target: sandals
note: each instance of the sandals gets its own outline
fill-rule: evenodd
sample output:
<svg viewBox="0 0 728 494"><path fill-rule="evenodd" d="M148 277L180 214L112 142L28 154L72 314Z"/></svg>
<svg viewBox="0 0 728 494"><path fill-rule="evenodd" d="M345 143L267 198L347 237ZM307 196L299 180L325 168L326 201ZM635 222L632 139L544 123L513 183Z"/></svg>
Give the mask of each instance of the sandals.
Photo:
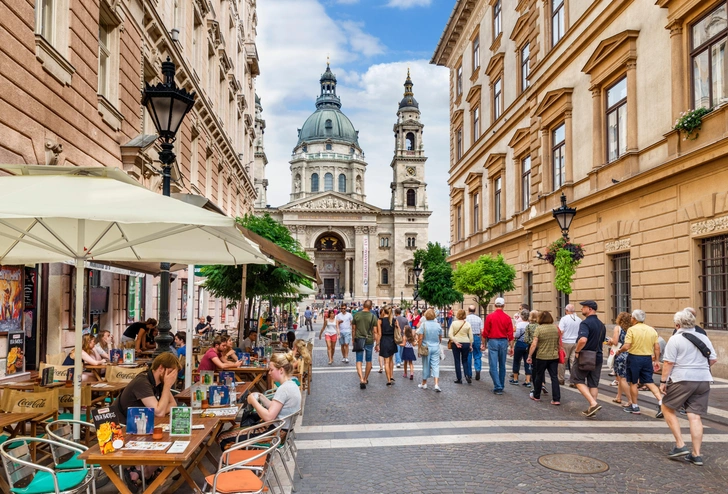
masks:
<svg viewBox="0 0 728 494"><path fill-rule="evenodd" d="M128 469L123 469L123 479L126 485L132 494L136 494L139 490L142 485L141 478L141 473L137 471L135 467L132 467ZM137 473L138 477L136 481L132 480L131 475L131 471Z"/></svg>
<svg viewBox="0 0 728 494"><path fill-rule="evenodd" d="M619 399L613 399L612 402L615 403L620 404L623 402Z"/></svg>

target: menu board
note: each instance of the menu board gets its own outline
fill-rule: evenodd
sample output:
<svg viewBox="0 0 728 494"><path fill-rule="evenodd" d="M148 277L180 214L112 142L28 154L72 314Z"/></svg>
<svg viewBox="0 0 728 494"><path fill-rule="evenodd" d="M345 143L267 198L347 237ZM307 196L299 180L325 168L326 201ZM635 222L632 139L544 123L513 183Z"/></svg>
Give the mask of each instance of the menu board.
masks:
<svg viewBox="0 0 728 494"><path fill-rule="evenodd" d="M22 308L24 298L23 273L23 268L16 266L0 266L0 332L17 333L21 332Z"/></svg>
<svg viewBox="0 0 728 494"><path fill-rule="evenodd" d="M124 349L123 352L123 363L126 364L133 364L135 361L135 351L134 347L129 349Z"/></svg>
<svg viewBox="0 0 728 494"><path fill-rule="evenodd" d="M230 401L229 388L226 386L208 386L208 402L210 406L230 405Z"/></svg>
<svg viewBox="0 0 728 494"><path fill-rule="evenodd" d="M235 372L231 371L220 371L219 374L219 382L221 385L230 386L235 382Z"/></svg>
<svg viewBox="0 0 728 494"><path fill-rule="evenodd" d="M200 384L206 385L208 386L213 384L214 382L214 371L200 371Z"/></svg>
<svg viewBox="0 0 728 494"><path fill-rule="evenodd" d="M127 410L127 421L126 419L127 434L144 435L150 435L153 433L154 423L154 409L146 407L129 407Z"/></svg>
<svg viewBox="0 0 728 494"><path fill-rule="evenodd" d="M8 341L8 352L6 370L6 375L8 375L23 372L24 364L24 351L25 333L10 333Z"/></svg>
<svg viewBox="0 0 728 494"><path fill-rule="evenodd" d="M192 409L188 407L172 407L170 411L170 436L190 436L192 432Z"/></svg>
<svg viewBox="0 0 728 494"><path fill-rule="evenodd" d="M116 414L107 407L92 410L92 416L101 453L106 454L116 451L124 446L124 435L122 427Z"/></svg>

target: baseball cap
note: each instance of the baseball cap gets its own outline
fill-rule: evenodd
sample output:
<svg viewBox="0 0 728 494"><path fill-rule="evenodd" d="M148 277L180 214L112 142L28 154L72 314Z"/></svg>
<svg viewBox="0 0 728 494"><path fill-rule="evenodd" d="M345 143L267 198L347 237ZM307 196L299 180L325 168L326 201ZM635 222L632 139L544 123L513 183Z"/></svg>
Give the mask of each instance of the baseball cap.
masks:
<svg viewBox="0 0 728 494"><path fill-rule="evenodd" d="M580 305L585 306L591 308L596 311L598 308L597 304L595 301L591 300L588 300L580 302Z"/></svg>
<svg viewBox="0 0 728 494"><path fill-rule="evenodd" d="M505 301L504 298L500 297L499 297L495 299L494 305L497 306L503 306L505 305Z"/></svg>

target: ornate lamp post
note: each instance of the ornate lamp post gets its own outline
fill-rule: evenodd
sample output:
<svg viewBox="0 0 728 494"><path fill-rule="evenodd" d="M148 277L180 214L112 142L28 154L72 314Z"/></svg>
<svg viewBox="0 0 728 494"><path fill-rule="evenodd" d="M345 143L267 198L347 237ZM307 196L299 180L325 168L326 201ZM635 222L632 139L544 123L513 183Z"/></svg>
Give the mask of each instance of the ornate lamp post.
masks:
<svg viewBox="0 0 728 494"><path fill-rule="evenodd" d="M567 207L565 195L562 192L561 199L561 206L552 210L553 217L555 218L559 225L564 239L568 241L569 239L568 233L571 224L576 214L576 208Z"/></svg>
<svg viewBox="0 0 728 494"><path fill-rule="evenodd" d="M147 83L143 94L142 103L149 111L160 139L162 150L159 154L159 159L162 164L163 188L163 195L170 196L171 167L175 161L176 157L173 151L176 135L186 114L191 110L195 100L195 92L189 93L183 88L178 88L174 80L176 67L168 56L166 61L162 63L162 73L165 81L152 86ZM159 333L155 339L157 346L155 354L172 351L171 346L174 337L170 334L171 326L169 319L170 263L160 263L160 284Z"/></svg>
<svg viewBox="0 0 728 494"><path fill-rule="evenodd" d="M422 272L422 268L420 266L418 262L413 268L413 272L415 276L415 284L414 297L416 305L416 310L418 310L419 302L419 278Z"/></svg>

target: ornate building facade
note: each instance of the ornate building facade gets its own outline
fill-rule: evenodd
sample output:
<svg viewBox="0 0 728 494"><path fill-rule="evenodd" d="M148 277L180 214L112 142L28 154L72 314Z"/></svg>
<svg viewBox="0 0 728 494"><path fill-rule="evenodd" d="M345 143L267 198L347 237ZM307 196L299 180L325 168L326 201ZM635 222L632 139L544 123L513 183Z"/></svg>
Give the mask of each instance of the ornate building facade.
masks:
<svg viewBox="0 0 728 494"><path fill-rule="evenodd" d="M30 1L0 0L0 73L0 162L58 166L105 166L121 168L151 190L161 192L156 131L141 101L144 83L155 84L161 80L161 64L168 56L176 65L176 85L196 93L196 103L182 124L175 143L176 161L173 172L172 193L203 195L214 207L231 216L253 211L256 193L252 177L255 165L255 77L260 73L256 45L256 0L78 0ZM128 321L156 316L157 287L154 277L145 273L92 269L86 279L110 289L107 311L93 317L102 329L110 329L118 342ZM70 306L73 268L64 264L38 265L38 289L43 291L43 307L38 307L35 322L40 355L59 352L73 341ZM183 273L172 284L170 316L173 329L186 329L186 291L199 288L188 285ZM194 314L213 315L215 325L235 324L236 314L201 291L202 299ZM5 338L0 336L0 355Z"/></svg>
<svg viewBox="0 0 728 494"><path fill-rule="evenodd" d="M336 92L336 78L328 66L320 80L321 91L316 101L316 109L299 130L290 165L291 175L291 199L289 203L276 208L255 209L258 214L268 213L286 225L312 258L324 283L318 287L319 296L361 301L370 298L378 303L412 297L414 287L413 252L427 244L429 217L425 177L425 157L419 107L412 90L413 84L408 73L405 85L405 94L398 107L397 120L394 126L395 148L391 165L393 176L390 186L392 192L390 209L381 209L366 202L366 180L367 162L358 141L358 132L349 119L341 110L341 101Z"/></svg>
<svg viewBox="0 0 728 494"><path fill-rule="evenodd" d="M451 262L466 261L487 253L501 253L517 270L516 291L505 298L512 311L523 301L538 309L560 312L568 301L597 300L603 320L612 323L619 312L639 308L648 312L648 324L661 328L666 340L673 328L672 314L688 306L698 309L698 323L706 328L719 353L728 350L728 221L728 147L726 61L720 54L728 36L728 8L724 0L593 1L545 0L457 0L431 62L450 68L451 160L450 164ZM569 236L587 252L577 271L570 298L554 288L554 267L536 256L562 234L552 216L562 194L577 211ZM713 110L702 118L702 129L690 139L673 128L683 112L702 107ZM714 368L726 378L728 365L719 363Z"/></svg>

